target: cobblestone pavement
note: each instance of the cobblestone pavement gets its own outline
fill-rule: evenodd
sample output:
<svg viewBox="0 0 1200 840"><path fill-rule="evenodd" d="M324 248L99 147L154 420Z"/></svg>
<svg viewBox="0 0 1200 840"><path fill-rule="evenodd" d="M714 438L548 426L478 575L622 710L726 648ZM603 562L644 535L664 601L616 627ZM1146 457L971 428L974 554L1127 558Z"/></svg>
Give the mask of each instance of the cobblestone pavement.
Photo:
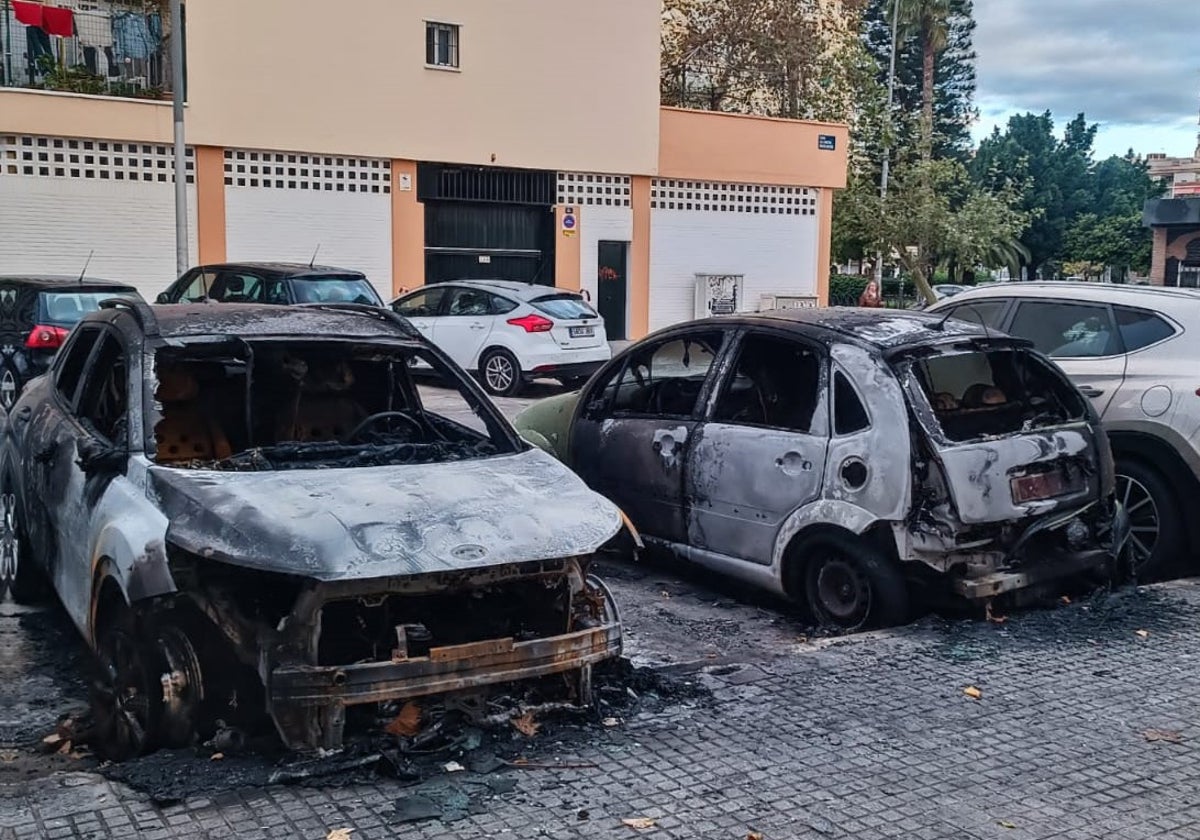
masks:
<svg viewBox="0 0 1200 840"><path fill-rule="evenodd" d="M1096 596L1010 616L1003 623L928 618L898 631L811 641L785 606L672 565L611 565L602 570L624 610L630 659L662 676L630 679L594 718L552 716L533 739L503 729L492 744L498 757L527 757L528 765L479 762L474 754L435 756L418 782L345 774L305 786L239 785L239 758L219 764L226 782L167 806L105 776L88 760L36 758L29 746L51 729L59 712L82 699L74 637L57 609L0 608L0 656L24 670L5 677L0 732L20 735L21 748L0 754L0 839L9 837L324 838L337 829L351 829L350 838L730 838L976 838L1188 838L1200 838L1200 582L1190 581ZM469 769L450 774L440 764L459 759ZM654 821L642 830L621 823L634 817ZM205 752L190 767L212 768Z"/></svg>

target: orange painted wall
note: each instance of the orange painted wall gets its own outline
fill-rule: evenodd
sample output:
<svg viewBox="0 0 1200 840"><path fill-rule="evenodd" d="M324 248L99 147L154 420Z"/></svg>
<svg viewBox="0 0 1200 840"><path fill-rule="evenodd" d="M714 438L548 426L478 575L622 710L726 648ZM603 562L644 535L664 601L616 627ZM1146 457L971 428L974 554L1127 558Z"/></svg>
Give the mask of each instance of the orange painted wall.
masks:
<svg viewBox="0 0 1200 840"><path fill-rule="evenodd" d="M576 217L577 226L574 235L566 235L562 222L566 212L566 206L556 206L555 211L556 237L555 262L555 287L576 291L581 289L581 242L578 232L585 208L572 205L573 213Z"/></svg>
<svg viewBox="0 0 1200 840"><path fill-rule="evenodd" d="M198 145L194 148L195 160L195 178L197 194L197 218L198 264L223 262L227 259L226 246L226 222L224 168L224 148Z"/></svg>
<svg viewBox="0 0 1200 840"><path fill-rule="evenodd" d="M394 296L425 284L425 220L424 205L416 199L417 165L415 161L401 160L392 160L392 288Z"/></svg>
<svg viewBox="0 0 1200 840"><path fill-rule="evenodd" d="M723 182L736 182L840 189L846 187L849 137L847 125L794 121L741 115L663 108L660 112L659 178L687 178ZM836 147L835 151L822 151L817 146L821 135L834 136Z"/></svg>
<svg viewBox="0 0 1200 840"><path fill-rule="evenodd" d="M647 176L634 176L631 181L631 200L633 215L633 239L630 246L629 257L629 316L628 333L631 339L640 339L649 333L650 282L651 204L651 178Z"/></svg>
<svg viewBox="0 0 1200 840"><path fill-rule="evenodd" d="M830 189L821 189L818 201L819 222L818 235L818 250L816 289L819 305L827 307L829 300L829 291L831 271L831 250L834 191Z"/></svg>

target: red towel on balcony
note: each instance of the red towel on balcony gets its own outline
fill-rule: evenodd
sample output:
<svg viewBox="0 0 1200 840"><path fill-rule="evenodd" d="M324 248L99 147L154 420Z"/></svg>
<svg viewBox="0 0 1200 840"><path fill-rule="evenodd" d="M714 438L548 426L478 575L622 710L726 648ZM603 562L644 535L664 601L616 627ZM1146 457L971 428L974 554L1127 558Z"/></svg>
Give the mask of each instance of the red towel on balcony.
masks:
<svg viewBox="0 0 1200 840"><path fill-rule="evenodd" d="M43 10L43 22L42 27L48 34L63 37L69 37L74 35L73 11L69 8L50 6L45 6Z"/></svg>
<svg viewBox="0 0 1200 840"><path fill-rule="evenodd" d="M43 14L43 5L39 3L31 2L24 0L12 0L12 5L15 16L18 22L29 26L42 27L44 23Z"/></svg>

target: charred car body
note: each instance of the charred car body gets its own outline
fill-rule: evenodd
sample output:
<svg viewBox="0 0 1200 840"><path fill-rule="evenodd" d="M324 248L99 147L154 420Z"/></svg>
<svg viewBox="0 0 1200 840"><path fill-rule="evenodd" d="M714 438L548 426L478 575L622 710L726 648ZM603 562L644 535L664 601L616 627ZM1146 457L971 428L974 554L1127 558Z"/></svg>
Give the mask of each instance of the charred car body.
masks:
<svg viewBox="0 0 1200 840"><path fill-rule="evenodd" d="M937 584L948 576L958 594L977 601L1113 562L1127 534L1126 518L1113 500L1113 468L1108 443L1089 404L1055 367L1023 342L970 325L916 314L831 309L734 316L697 322L659 332L626 350L579 392L536 403L515 421L521 433L566 461L594 488L620 505L648 543L659 543L686 559L807 603L821 623L849 629L904 621L914 583Z"/></svg>
<svg viewBox="0 0 1200 840"><path fill-rule="evenodd" d="M114 757L189 741L204 720L268 713L287 746L330 749L341 744L347 708L449 692L465 701L488 685L542 679L572 699L587 699L592 664L620 654L621 633L615 605L603 584L587 573L593 554L622 533L622 515L555 460L522 442L473 382L394 313L350 305L289 308L212 304L154 307L113 301L78 325L47 375L32 382L12 412L4 469L15 498L24 589L39 573L49 580L101 663L96 712L106 751ZM474 412L474 429L425 409L408 373L417 359L436 368Z"/></svg>

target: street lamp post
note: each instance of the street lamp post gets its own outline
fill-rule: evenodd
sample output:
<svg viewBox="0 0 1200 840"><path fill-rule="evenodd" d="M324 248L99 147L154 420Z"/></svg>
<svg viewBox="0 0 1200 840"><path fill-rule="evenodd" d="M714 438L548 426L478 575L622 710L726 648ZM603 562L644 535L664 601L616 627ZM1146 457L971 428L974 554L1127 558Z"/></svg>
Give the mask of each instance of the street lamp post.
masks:
<svg viewBox="0 0 1200 840"><path fill-rule="evenodd" d="M892 108L894 104L899 13L900 9L900 0L892 0L893 13L892 18L887 101L883 155L881 169L881 198L886 200L888 194L890 170ZM881 251L877 256L875 275L879 290L882 294L883 255Z"/></svg>
<svg viewBox="0 0 1200 840"><path fill-rule="evenodd" d="M175 205L177 275L181 275L189 269L187 208L186 151L184 124L184 86L183 47L184 31L181 0L170 0L171 29L171 47L174 135Z"/></svg>

